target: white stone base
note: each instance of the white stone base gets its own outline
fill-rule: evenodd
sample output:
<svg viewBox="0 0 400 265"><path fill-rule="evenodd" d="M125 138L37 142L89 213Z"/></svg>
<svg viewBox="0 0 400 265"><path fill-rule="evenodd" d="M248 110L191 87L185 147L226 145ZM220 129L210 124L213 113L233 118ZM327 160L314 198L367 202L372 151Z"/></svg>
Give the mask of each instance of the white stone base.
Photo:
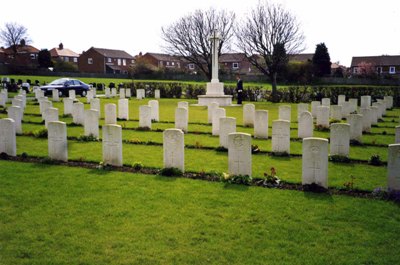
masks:
<svg viewBox="0 0 400 265"><path fill-rule="evenodd" d="M219 82L208 82L206 88L206 95L219 95L223 96L224 94L224 87L223 83Z"/></svg>
<svg viewBox="0 0 400 265"><path fill-rule="evenodd" d="M198 96L198 105L201 106L207 106L211 104L212 102L216 102L219 103L219 106L231 106L232 104L232 96L230 95L202 95Z"/></svg>

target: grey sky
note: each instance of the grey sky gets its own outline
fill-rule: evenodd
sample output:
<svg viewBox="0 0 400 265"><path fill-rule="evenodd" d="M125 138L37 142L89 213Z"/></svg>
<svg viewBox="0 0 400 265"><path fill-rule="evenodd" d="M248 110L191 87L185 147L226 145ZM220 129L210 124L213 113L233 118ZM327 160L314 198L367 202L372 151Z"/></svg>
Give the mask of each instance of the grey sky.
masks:
<svg viewBox="0 0 400 265"><path fill-rule="evenodd" d="M157 1L153 0L141 1L116 0L110 1L77 0L61 1L40 0L42 1L20 0L15 2L9 0L2 3L2 13L0 17L0 24L1 28L6 22L16 22L27 27L34 46L40 49L45 48L51 49L63 41L64 47L69 48L79 53L93 46L103 48L122 49L133 55L143 52L160 52L162 41L160 37L161 33L161 27L169 25L181 17L197 9L206 9L210 7L235 11L239 20L248 14L251 9L257 5L258 0L181 0ZM366 1L346 0L327 1L317 0L273 0L281 3L295 15L300 23L306 39L305 44L307 53L314 53L316 44L324 42L328 48L332 62L339 62L349 67L352 56L380 55L385 54L396 55L400 54L400 1L396 0Z"/></svg>

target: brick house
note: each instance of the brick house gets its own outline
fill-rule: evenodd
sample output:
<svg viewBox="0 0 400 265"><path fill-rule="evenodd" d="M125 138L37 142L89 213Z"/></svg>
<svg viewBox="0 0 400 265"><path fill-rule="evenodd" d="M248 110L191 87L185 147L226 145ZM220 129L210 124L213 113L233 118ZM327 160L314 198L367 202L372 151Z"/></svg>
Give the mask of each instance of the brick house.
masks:
<svg viewBox="0 0 400 265"><path fill-rule="evenodd" d="M0 47L0 64L4 64L6 60L6 56L5 51L3 47Z"/></svg>
<svg viewBox="0 0 400 265"><path fill-rule="evenodd" d="M69 49L65 48L64 48L62 43L60 43L58 48L54 48L49 51L51 55L52 60L62 61L67 62L73 63L77 65L78 63L79 54L76 53Z"/></svg>
<svg viewBox="0 0 400 265"><path fill-rule="evenodd" d="M362 74L362 68L368 67L373 68L372 70L379 75L390 75L400 77L400 55L383 55L379 56L372 56L352 57L352 60L350 68L351 74L356 76Z"/></svg>
<svg viewBox="0 0 400 265"><path fill-rule="evenodd" d="M143 55L139 54L139 57L141 61L149 64L155 67L160 68L178 69L182 69L184 65L183 61L180 57L166 54L156 53L147 53Z"/></svg>
<svg viewBox="0 0 400 265"><path fill-rule="evenodd" d="M91 48L81 54L78 59L78 68L80 72L85 73L105 73L124 74L128 73L130 67L134 62L134 57L124 51L120 50L107 49L91 47Z"/></svg>
<svg viewBox="0 0 400 265"><path fill-rule="evenodd" d="M14 45L4 49L5 57L5 63L20 67L27 67L36 68L38 65L38 57L39 49L36 48L30 45L27 45L22 44L18 45Z"/></svg>
<svg viewBox="0 0 400 265"><path fill-rule="evenodd" d="M251 63L247 60L246 56L242 53L224 53L219 57L219 61L220 69L225 72L229 74L258 74L260 73L257 69L253 67Z"/></svg>

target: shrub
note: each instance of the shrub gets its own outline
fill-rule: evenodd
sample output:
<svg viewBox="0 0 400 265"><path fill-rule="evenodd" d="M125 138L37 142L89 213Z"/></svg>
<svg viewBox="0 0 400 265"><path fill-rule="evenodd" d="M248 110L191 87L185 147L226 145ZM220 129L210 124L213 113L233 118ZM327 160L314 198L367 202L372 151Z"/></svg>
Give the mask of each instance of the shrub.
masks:
<svg viewBox="0 0 400 265"><path fill-rule="evenodd" d="M336 155L332 155L330 156L329 157L329 161L333 162L344 163L350 163L350 159L346 156Z"/></svg>
<svg viewBox="0 0 400 265"><path fill-rule="evenodd" d="M221 179L224 182L232 184L237 184L250 185L252 181L252 177L248 175L231 175L224 173Z"/></svg>
<svg viewBox="0 0 400 265"><path fill-rule="evenodd" d="M255 154L260 152L260 150L258 146L259 145L251 145L252 154Z"/></svg>
<svg viewBox="0 0 400 265"><path fill-rule="evenodd" d="M381 160L380 156L377 154L373 154L370 158L368 162L371 165L378 166L380 166L384 163Z"/></svg>
<svg viewBox="0 0 400 265"><path fill-rule="evenodd" d="M86 136L88 135L82 135L77 138L78 141L87 142L95 141L99 141L99 139L91 134L90 135Z"/></svg>
<svg viewBox="0 0 400 265"><path fill-rule="evenodd" d="M142 169L144 167L143 163L139 162L136 162L132 165L133 169L134 169L138 171Z"/></svg>
<svg viewBox="0 0 400 265"><path fill-rule="evenodd" d="M183 174L183 173L180 169L172 167L170 168L164 168L160 171L160 175L165 176L182 176Z"/></svg>
<svg viewBox="0 0 400 265"><path fill-rule="evenodd" d="M33 132L33 136L37 138L46 138L48 137L48 133L47 129L41 129Z"/></svg>

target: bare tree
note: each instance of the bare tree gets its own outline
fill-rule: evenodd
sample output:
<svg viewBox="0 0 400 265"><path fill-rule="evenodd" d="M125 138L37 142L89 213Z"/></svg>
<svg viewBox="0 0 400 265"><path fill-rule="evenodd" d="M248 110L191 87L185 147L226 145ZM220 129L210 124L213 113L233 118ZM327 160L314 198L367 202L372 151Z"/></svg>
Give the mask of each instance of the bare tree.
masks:
<svg viewBox="0 0 400 265"><path fill-rule="evenodd" d="M240 50L244 52L251 64L271 79L272 87L272 101L276 102L279 100L277 92L277 76L288 59L287 55L299 53L304 50L303 46L304 38L296 19L293 15L278 4L272 4L267 2L263 4L260 2L256 8L252 10L250 15L242 21L242 22L236 29L237 45Z"/></svg>
<svg viewBox="0 0 400 265"><path fill-rule="evenodd" d="M20 25L16 23L6 23L4 27L0 32L0 38L4 44L8 46L13 48L14 53L18 52L17 51L17 46L22 43L25 45L26 44L30 43L30 40L27 32L27 28L26 28L22 25Z"/></svg>
<svg viewBox="0 0 400 265"><path fill-rule="evenodd" d="M169 54L183 57L185 59L189 62L197 66L199 70L205 74L211 80L211 43L209 39L215 29L219 32L221 39L218 50L220 56L222 49L229 50L231 41L234 34L233 27L234 29L235 13L224 11L225 10L219 11L211 8L207 11L197 10L193 13L181 18L176 22L165 28L162 28L162 37L166 44L163 49Z"/></svg>

